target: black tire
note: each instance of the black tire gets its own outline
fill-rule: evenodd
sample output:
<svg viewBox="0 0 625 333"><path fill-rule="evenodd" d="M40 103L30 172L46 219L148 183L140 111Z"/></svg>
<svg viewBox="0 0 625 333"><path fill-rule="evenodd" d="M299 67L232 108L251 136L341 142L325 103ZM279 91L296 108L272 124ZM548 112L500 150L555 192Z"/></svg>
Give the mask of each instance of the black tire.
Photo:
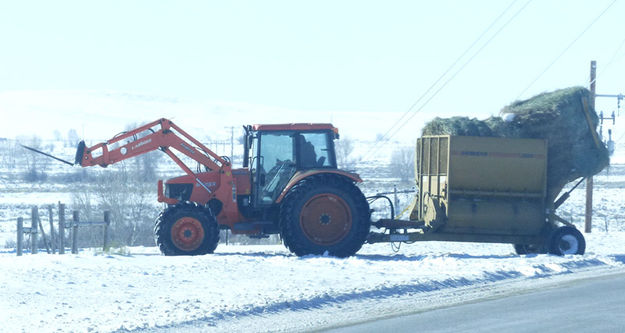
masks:
<svg viewBox="0 0 625 333"><path fill-rule="evenodd" d="M340 257L347 257L355 254L363 245L369 233L370 227L370 216L369 207L364 196L358 187L350 180L341 176L329 174L321 174L312 176L302 180L292 187L282 202L280 213L280 219L281 235L285 245L289 250L299 256L310 255L321 255L327 251L329 255Z"/></svg>
<svg viewBox="0 0 625 333"><path fill-rule="evenodd" d="M544 254L548 252L544 245L530 244L514 244L514 248L516 252L518 255L535 254Z"/></svg>
<svg viewBox="0 0 625 333"><path fill-rule="evenodd" d="M191 204L180 204L169 208L162 212L156 220L154 229L155 233L155 241L160 250L163 254L168 256L179 255L200 255L213 253L217 246L219 239L219 229L215 217L211 214L210 210Z"/></svg>
<svg viewBox="0 0 625 333"><path fill-rule="evenodd" d="M562 256L563 255L572 254L583 255L585 252L586 243L584 238L580 231L575 228L566 226L555 229L550 238L550 248L549 253Z"/></svg>

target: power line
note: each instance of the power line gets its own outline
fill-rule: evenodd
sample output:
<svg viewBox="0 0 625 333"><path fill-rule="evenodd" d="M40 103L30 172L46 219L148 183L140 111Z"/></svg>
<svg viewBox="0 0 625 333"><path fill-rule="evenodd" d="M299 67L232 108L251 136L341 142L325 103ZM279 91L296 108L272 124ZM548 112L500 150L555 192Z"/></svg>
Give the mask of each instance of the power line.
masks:
<svg viewBox="0 0 625 333"><path fill-rule="evenodd" d="M428 88L408 109L384 134L378 141L384 141L387 136L395 129L395 127L401 123L407 115L409 115L412 110L450 71L459 63L461 59L465 57L469 52L493 27L509 10L518 0L513 0L491 23L471 44L447 69L444 73L439 76Z"/></svg>
<svg viewBox="0 0 625 333"><path fill-rule="evenodd" d="M517 17L533 0L528 0L521 8L514 13L512 17L501 26L479 49L447 80L416 110L404 121L401 124L391 135L387 137L384 141L380 140L381 143L385 144L405 126L419 112L448 84L450 82L485 48L489 45L491 41ZM382 145L376 145L365 157L365 158L378 152ZM511 6L505 9L507 11ZM500 18L498 17L496 21ZM413 106L417 104L416 102Z"/></svg>
<svg viewBox="0 0 625 333"><path fill-rule="evenodd" d="M625 44L625 38L624 38L613 54L609 62L603 66L602 65L602 70L598 73L596 77L591 83L591 84L595 82L596 82L597 78L601 76L605 71L606 73L607 68L611 66L614 62L615 61L618 54Z"/></svg>
<svg viewBox="0 0 625 333"><path fill-rule="evenodd" d="M461 72L481 51L512 21L527 7L532 0L530 0L525 3L525 5L518 10L494 35L470 58L464 63L462 67L455 72L452 77L447 80L423 105L415 112L412 115L407 121L409 121L431 101L441 90ZM407 122L405 122L398 130L404 127Z"/></svg>
<svg viewBox="0 0 625 333"><path fill-rule="evenodd" d="M552 61L533 81L518 95L517 100L536 82L564 55L592 26L607 12L616 1L617 0L613 0L598 16L594 18L591 22L572 42Z"/></svg>

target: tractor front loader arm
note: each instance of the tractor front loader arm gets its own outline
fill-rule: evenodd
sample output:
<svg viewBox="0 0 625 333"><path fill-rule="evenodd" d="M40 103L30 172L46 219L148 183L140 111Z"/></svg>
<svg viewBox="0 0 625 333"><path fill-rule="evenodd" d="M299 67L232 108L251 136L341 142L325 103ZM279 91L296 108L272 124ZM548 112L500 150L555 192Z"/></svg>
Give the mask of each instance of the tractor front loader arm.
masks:
<svg viewBox="0 0 625 333"><path fill-rule="evenodd" d="M196 175L192 171L180 158L173 153L172 149L181 153L198 162L209 170L231 169L230 163L216 154L196 139L189 135L170 120L162 118L132 130L120 134L105 142L99 143L88 148L83 140L79 143L76 155L76 163L83 167L94 166L104 167L154 150L160 149L176 162L187 174L197 179Z"/></svg>

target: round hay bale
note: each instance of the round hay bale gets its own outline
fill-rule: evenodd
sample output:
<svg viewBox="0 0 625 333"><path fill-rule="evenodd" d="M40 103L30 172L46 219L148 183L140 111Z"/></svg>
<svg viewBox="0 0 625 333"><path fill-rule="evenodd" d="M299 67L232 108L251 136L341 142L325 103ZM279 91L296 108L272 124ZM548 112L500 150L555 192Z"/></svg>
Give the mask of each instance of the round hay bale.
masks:
<svg viewBox="0 0 625 333"><path fill-rule="evenodd" d="M567 183L581 177L589 177L603 170L609 163L609 154L603 143L595 141L592 131L596 132L598 117L595 111L587 105L588 110L584 109L584 99L588 104L590 96L590 91L582 87L572 87L538 95L529 99L512 103L501 110L501 114L514 114L514 119L509 123L513 128L516 137L548 139L548 199L553 200ZM587 121L586 110L590 116L591 124Z"/></svg>
<svg viewBox="0 0 625 333"><path fill-rule="evenodd" d="M506 120L501 117L491 117L482 121L466 117L436 118L425 125L422 135L488 136L515 138L537 138L546 139L548 143L548 168L547 201L553 202L558 194L567 183L581 177L589 177L599 172L609 164L609 153L603 143L595 141L592 131L596 132L598 117L594 110L588 109L591 122L589 126L583 101L589 101L590 91L582 87L571 87L537 95L529 99L515 102L503 108L500 113Z"/></svg>

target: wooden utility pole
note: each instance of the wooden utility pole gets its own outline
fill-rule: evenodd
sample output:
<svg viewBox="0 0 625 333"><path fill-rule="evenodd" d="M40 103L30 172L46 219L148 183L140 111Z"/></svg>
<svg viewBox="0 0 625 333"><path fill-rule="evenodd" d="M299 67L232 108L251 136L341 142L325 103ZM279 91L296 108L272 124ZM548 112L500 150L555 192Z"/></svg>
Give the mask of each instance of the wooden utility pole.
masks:
<svg viewBox="0 0 625 333"><path fill-rule="evenodd" d="M592 227L592 214L593 192L593 176L587 178L586 183L586 196L585 219L585 233L591 233ZM596 61L592 60L590 68L590 107L593 111L595 107L596 83Z"/></svg>
<svg viewBox="0 0 625 333"><path fill-rule="evenodd" d="M231 133L230 140L230 159L231 165L234 164L233 156L234 150L234 126L227 126L226 129L230 129L230 135Z"/></svg>
<svg viewBox="0 0 625 333"><path fill-rule="evenodd" d="M231 126L230 128L231 132L230 145L231 151L230 149L230 153L231 165L234 161L233 157L234 145L234 126Z"/></svg>

